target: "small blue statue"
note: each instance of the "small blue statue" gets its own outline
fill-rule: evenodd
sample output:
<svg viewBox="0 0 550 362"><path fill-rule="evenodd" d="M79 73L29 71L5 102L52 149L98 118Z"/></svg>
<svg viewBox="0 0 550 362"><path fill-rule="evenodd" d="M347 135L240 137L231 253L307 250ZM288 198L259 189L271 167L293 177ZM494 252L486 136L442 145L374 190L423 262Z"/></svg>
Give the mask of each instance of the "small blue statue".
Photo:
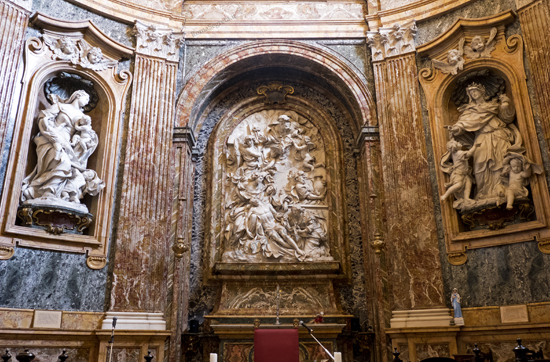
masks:
<svg viewBox="0 0 550 362"><path fill-rule="evenodd" d="M454 318L462 318L461 303L461 298L459 294L458 293L457 288L453 288L452 294L451 297L451 301L454 311Z"/></svg>

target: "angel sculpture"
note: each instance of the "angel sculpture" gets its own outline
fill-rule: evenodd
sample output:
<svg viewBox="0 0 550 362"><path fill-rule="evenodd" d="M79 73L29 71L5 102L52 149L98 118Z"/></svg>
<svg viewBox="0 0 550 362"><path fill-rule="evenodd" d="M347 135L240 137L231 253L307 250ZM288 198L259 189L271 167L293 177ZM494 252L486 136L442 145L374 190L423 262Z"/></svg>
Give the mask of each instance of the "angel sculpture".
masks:
<svg viewBox="0 0 550 362"><path fill-rule="evenodd" d="M81 59L80 64L83 68L87 68L96 71L101 71L106 69L111 68L117 65L117 61L106 59L103 55L101 49L97 47L92 47L84 41L79 41L80 55Z"/></svg>
<svg viewBox="0 0 550 362"><path fill-rule="evenodd" d="M489 38L486 44L481 36L475 36L472 40L470 46L465 46L464 49L465 54L471 59L486 58L490 58L492 53L495 48L496 42L495 38L497 34L497 30L495 27L491 29Z"/></svg>
<svg viewBox="0 0 550 362"><path fill-rule="evenodd" d="M434 67L442 71L443 74L448 74L457 75L458 71L463 69L464 61L463 54L464 56L464 44L465 40L463 37L459 42L458 50L456 49L449 50L447 54L447 62L441 61L434 59L432 60Z"/></svg>
<svg viewBox="0 0 550 362"><path fill-rule="evenodd" d="M500 198L506 198L507 207L505 208L509 210L513 208L513 204L516 198L527 198L528 194L528 190L525 186L529 184L529 178L532 173L538 174L542 174L542 167L532 162L524 155L517 153L510 152L506 156L503 161L504 168L500 176L501 183L506 186L506 191L501 190L499 193ZM497 204L500 204L500 199Z"/></svg>
<svg viewBox="0 0 550 362"><path fill-rule="evenodd" d="M67 37L62 37L58 39L43 35L44 42L54 53L54 59L59 60L68 60L73 64L77 64L79 55L77 47L74 41Z"/></svg>

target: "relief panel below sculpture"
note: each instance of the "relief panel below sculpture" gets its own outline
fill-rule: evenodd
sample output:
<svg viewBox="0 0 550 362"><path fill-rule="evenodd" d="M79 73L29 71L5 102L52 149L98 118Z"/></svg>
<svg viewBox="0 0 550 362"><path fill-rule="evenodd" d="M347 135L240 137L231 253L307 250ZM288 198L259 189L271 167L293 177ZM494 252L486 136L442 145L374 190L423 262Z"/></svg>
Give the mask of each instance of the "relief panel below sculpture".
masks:
<svg viewBox="0 0 550 362"><path fill-rule="evenodd" d="M274 315L276 312L277 298L277 294L279 294L280 315L315 314L322 312L326 315L331 314L335 314L340 312L336 305L334 291L331 283L321 283L287 283L281 284L280 290L278 285L268 283L243 285L242 283L224 283L221 293L219 308L215 315L237 315L241 314L246 315L254 314L259 315Z"/></svg>

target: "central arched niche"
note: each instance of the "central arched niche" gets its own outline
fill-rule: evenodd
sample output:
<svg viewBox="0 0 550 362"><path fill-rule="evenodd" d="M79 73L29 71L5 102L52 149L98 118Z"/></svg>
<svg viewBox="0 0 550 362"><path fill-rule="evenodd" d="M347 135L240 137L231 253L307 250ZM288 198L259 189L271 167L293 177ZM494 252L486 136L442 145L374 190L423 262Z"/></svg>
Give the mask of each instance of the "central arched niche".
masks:
<svg viewBox="0 0 550 362"><path fill-rule="evenodd" d="M191 250L191 268L189 298L189 317L202 320L205 314L221 323L230 323L224 319L256 315L275 315L274 294L279 283L281 290L281 316L323 312L337 323L345 314L359 317L362 323L367 321L367 311L359 197L360 162L356 150L356 142L361 127L366 121L362 115L369 107L363 102L359 104L352 92L340 77L327 68L301 56L288 54L265 54L243 59L219 71L193 96L196 100L186 109L181 108L177 124L184 125L186 111L188 115L188 125L196 135L196 166L193 209L193 232ZM256 123L249 122L259 115L264 119L258 122L261 135L266 136L274 119L281 115L287 115L292 119L291 134L303 125L309 128L296 145L302 146L306 135L313 141L316 150L309 155L315 156L314 171L304 170L305 155L294 167L314 180L316 176L322 176L326 184L325 200L301 206L306 210L318 210L323 216L327 233L328 257L314 260L283 260L283 258L251 260L224 260L224 253L228 250L224 242L225 219L227 212L225 205L228 199L227 187L236 188L235 184L227 181L228 174L235 173L239 167L234 153L235 139L244 140ZM284 103L273 105L266 102L265 96L257 93L257 88L275 81L294 87L295 93L287 95ZM279 171L277 193L293 189L285 183L291 168L284 166ZM187 88L193 88L194 76L192 75L180 98L179 107L186 102ZM296 149L288 149L287 159L296 160ZM299 196L295 191L294 204L302 204ZM264 153L266 160L270 150L266 149ZM319 163L324 163L324 167L315 167Z"/></svg>
<svg viewBox="0 0 550 362"><path fill-rule="evenodd" d="M345 211L342 202L342 170L343 161L340 137L334 128L329 115L305 99L289 96L283 104L267 104L264 96L260 95L235 105L219 122L212 136L208 154L210 161L207 174L211 176L209 200L211 204L210 231L210 243L215 245L213 259L215 272L223 273L232 272L238 263L251 273L262 273L275 270L316 270L320 272L336 272L340 269L338 261L346 257L343 228Z"/></svg>

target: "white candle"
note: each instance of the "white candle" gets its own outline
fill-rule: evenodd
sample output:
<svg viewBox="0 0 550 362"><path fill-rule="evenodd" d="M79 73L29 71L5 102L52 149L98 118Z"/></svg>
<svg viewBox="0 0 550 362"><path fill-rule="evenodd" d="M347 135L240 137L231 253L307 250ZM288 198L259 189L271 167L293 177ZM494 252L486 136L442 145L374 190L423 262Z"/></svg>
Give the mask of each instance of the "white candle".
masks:
<svg viewBox="0 0 550 362"><path fill-rule="evenodd" d="M210 356L210 362L217 362L218 358L218 355L215 353L211 353Z"/></svg>
<svg viewBox="0 0 550 362"><path fill-rule="evenodd" d="M342 357L341 352L334 352L334 358L335 362L342 362Z"/></svg>

